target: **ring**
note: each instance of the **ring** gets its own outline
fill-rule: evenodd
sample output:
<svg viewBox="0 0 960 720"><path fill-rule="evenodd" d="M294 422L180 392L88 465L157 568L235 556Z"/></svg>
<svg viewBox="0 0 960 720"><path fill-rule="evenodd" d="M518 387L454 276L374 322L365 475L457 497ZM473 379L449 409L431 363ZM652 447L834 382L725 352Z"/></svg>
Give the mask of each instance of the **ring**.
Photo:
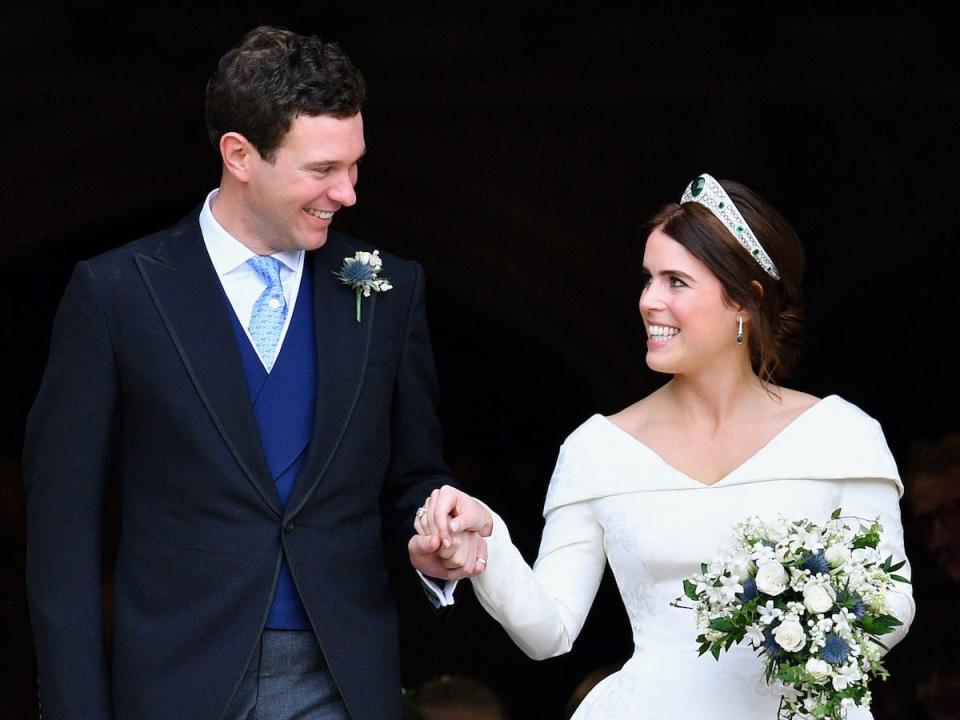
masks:
<svg viewBox="0 0 960 720"><path fill-rule="evenodd" d="M482 563L485 567L487 564L487 559L480 557L475 561L478 563Z"/></svg>
<svg viewBox="0 0 960 720"><path fill-rule="evenodd" d="M418 519L422 517L426 512L425 508L421 506L417 509L416 514L416 518Z"/></svg>

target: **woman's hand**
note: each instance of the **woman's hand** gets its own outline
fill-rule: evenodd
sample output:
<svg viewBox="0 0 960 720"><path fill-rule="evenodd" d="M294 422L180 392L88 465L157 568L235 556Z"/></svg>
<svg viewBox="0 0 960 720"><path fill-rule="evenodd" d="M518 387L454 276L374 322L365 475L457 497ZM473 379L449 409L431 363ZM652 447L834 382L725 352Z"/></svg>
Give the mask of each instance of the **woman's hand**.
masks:
<svg viewBox="0 0 960 720"><path fill-rule="evenodd" d="M471 531L479 533L483 537L488 537L492 532L493 519L491 514L483 505L467 494L445 484L441 489L434 490L425 502L422 513L418 511L415 527L420 535L438 535L444 548L450 545L455 534Z"/></svg>
<svg viewBox="0 0 960 720"><path fill-rule="evenodd" d="M452 580L479 574L487 567L486 544L482 538L492 533L492 517L488 510L470 496L449 486L444 486L431 493L417 513L414 526L418 534L409 540L408 549L412 564L426 575Z"/></svg>

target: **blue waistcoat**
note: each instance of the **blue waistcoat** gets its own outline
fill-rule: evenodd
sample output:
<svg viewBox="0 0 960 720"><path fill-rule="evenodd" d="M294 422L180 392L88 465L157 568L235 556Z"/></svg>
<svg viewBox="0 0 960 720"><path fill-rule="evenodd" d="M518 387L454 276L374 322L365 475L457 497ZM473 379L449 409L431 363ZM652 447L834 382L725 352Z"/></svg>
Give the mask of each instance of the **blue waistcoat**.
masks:
<svg viewBox="0 0 960 720"><path fill-rule="evenodd" d="M233 328L239 349L253 411L266 463L275 481L281 507L285 506L306 455L313 427L316 390L316 353L311 262L306 257L294 311L279 353L271 372L267 372L228 300ZM310 629L310 623L297 591L287 561L284 557L266 626L273 629Z"/></svg>

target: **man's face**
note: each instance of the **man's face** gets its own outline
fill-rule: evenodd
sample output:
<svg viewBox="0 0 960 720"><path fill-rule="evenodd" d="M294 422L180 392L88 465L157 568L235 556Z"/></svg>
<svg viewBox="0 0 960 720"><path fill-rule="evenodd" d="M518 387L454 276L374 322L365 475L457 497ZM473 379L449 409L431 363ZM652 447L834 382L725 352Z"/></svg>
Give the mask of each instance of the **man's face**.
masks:
<svg viewBox="0 0 960 720"><path fill-rule="evenodd" d="M337 118L329 115L311 116L301 115L295 118L275 153L272 163L268 162L254 152L249 172L246 196L245 232L261 254L284 251L317 249L324 244L334 213L341 208L354 205L356 201L355 187L358 175L358 163L365 150L362 118L359 113L349 118Z"/></svg>
<svg viewBox="0 0 960 720"><path fill-rule="evenodd" d="M956 583L960 584L960 477L949 477L932 474L921 473L910 479L909 487L913 510L923 541L927 548L935 557L940 568Z"/></svg>

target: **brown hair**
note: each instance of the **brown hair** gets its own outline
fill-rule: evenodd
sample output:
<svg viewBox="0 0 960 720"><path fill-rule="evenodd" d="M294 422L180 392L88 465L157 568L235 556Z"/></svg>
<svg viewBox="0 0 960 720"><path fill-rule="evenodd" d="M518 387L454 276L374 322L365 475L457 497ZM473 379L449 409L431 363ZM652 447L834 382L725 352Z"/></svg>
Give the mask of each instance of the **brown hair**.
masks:
<svg viewBox="0 0 960 720"><path fill-rule="evenodd" d="M262 26L249 32L238 46L225 53L207 84L206 95L206 113L208 136L214 147L218 147L222 134L236 131L248 139L264 159L270 162L294 119L299 115L331 115L338 118L349 118L360 112L366 93L365 81L359 71L335 43L324 42L313 36L304 36L278 27Z"/></svg>
<svg viewBox="0 0 960 720"><path fill-rule="evenodd" d="M708 267L722 284L725 303L741 305L749 312L751 320L747 340L753 368L763 383L779 384L792 372L799 358L800 337L804 318L801 284L805 265L803 249L796 233L783 217L765 200L742 184L723 179L720 183L779 270L779 281L767 274L718 218L707 208L695 202L682 204L669 203L653 216L645 227L644 239L658 227ZM763 292L758 291L753 282L759 283Z"/></svg>

